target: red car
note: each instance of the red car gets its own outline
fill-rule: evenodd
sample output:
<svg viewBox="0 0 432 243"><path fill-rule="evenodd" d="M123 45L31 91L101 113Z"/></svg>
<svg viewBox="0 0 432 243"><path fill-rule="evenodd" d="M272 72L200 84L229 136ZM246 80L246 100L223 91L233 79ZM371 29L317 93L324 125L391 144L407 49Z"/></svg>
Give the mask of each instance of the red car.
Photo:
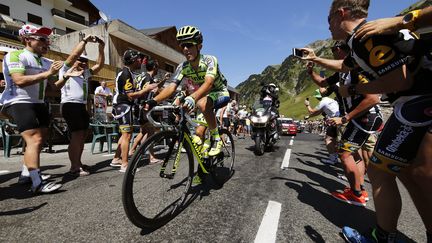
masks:
<svg viewBox="0 0 432 243"><path fill-rule="evenodd" d="M282 135L291 135L296 136L297 134L297 126L291 118L278 118L278 124L279 124Z"/></svg>

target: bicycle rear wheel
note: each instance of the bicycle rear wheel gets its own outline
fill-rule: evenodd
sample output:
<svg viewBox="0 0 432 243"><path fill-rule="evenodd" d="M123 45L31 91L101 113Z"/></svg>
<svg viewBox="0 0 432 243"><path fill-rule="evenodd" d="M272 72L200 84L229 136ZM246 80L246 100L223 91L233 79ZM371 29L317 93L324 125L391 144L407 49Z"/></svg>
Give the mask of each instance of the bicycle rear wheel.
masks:
<svg viewBox="0 0 432 243"><path fill-rule="evenodd" d="M143 144L139 148L134 154L128 167L123 181L122 196L123 206L127 216L133 224L141 228L157 228L164 224L174 217L181 210L187 196L190 187L193 174L193 159L191 150L186 144L185 148L187 153L181 153L181 147L178 142L179 138L177 133L172 131L162 131L152 136ZM151 163L150 160L162 159L164 162L156 163Z"/></svg>
<svg viewBox="0 0 432 243"><path fill-rule="evenodd" d="M212 163L212 167L210 173L213 179L217 184L222 185L231 178L234 173L235 153L235 147L233 138L231 134L228 130L224 129L220 129L219 132L220 136L224 143L223 147L220 154L216 155L213 159Z"/></svg>

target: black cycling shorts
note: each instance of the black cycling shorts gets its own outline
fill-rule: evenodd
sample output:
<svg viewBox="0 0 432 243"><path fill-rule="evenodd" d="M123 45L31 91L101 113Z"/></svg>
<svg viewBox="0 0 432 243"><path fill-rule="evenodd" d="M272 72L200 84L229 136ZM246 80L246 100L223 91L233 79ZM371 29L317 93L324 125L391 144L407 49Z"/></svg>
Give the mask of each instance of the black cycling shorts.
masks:
<svg viewBox="0 0 432 243"><path fill-rule="evenodd" d="M346 126L341 138L339 142L339 151L342 152L346 151L349 152L355 152L361 148L368 140L369 136L375 132L380 131L383 125L383 120L380 114L374 113L368 113L358 118L351 120Z"/></svg>
<svg viewBox="0 0 432 243"><path fill-rule="evenodd" d="M119 129L121 133L132 133L133 123L133 113L130 105L126 104L117 104L113 106L112 114L113 112L114 117L119 123Z"/></svg>
<svg viewBox="0 0 432 243"><path fill-rule="evenodd" d="M48 109L45 104L37 103L38 104L32 103L16 103L18 104L13 104L9 106L5 110L7 114L13 118L13 122L17 125L18 131L21 133L27 130L39 128L48 128L50 120L49 115Z"/></svg>
<svg viewBox="0 0 432 243"><path fill-rule="evenodd" d="M425 96L421 97L417 97L406 102L400 103L395 105L394 113L391 116L387 122L385 127L378 139L373 155L370 160L372 164L385 171L390 173L397 174L403 169L410 166L417 154L418 149L425 134L431 130L432 122L432 96ZM402 120L400 118L402 114Z"/></svg>
<svg viewBox="0 0 432 243"><path fill-rule="evenodd" d="M69 130L71 132L86 130L90 127L89 126L90 117L86 109L86 105L85 104L75 103L64 103L61 105L61 109L62 115L66 122Z"/></svg>

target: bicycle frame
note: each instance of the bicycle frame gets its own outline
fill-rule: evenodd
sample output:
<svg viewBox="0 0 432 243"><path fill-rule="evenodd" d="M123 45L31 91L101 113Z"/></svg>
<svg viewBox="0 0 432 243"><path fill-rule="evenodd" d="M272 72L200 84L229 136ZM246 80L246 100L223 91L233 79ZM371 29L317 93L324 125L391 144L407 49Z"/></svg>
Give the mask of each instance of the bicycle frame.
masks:
<svg viewBox="0 0 432 243"><path fill-rule="evenodd" d="M181 151L183 147L183 143L187 142L192 151L193 155L197 160L198 164L201 168L204 173L207 174L210 172L205 168L204 163L205 158L204 158L199 150L198 146L192 142L192 139L189 130L186 125L188 123L192 125L193 127L197 127L198 125L190 119L190 118L181 108L180 111L181 119L179 122L180 129L178 132L180 135L179 139L172 141L174 143L179 142L177 153L175 157L174 165L169 174L165 173L168 162L168 160L164 160L160 170L160 177L165 178L173 179L176 173L180 160ZM157 106L152 109L147 115L148 120L156 127L166 127L166 125L155 121L151 116L153 111L163 111L166 109L171 109L176 108L173 106ZM175 145L171 145L168 154L172 153Z"/></svg>

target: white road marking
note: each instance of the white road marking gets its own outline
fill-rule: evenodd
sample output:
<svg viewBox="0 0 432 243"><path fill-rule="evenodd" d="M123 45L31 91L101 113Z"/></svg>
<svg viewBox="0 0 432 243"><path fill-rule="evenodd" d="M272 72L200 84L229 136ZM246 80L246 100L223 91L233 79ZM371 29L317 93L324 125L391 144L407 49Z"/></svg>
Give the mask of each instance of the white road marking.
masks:
<svg viewBox="0 0 432 243"><path fill-rule="evenodd" d="M286 153L285 154L281 165L281 169L288 168L289 166L289 162L291 153L291 149L287 149Z"/></svg>
<svg viewBox="0 0 432 243"><path fill-rule="evenodd" d="M292 137L290 141L289 145L292 146L294 141L294 137Z"/></svg>
<svg viewBox="0 0 432 243"><path fill-rule="evenodd" d="M109 154L101 155L104 157L111 157L115 155L116 154L113 153Z"/></svg>
<svg viewBox="0 0 432 243"><path fill-rule="evenodd" d="M269 201L268 205L265 212L264 216L262 220L254 242L257 243L265 243L276 242L276 240L278 225L281 209L281 203L280 203L273 201Z"/></svg>

